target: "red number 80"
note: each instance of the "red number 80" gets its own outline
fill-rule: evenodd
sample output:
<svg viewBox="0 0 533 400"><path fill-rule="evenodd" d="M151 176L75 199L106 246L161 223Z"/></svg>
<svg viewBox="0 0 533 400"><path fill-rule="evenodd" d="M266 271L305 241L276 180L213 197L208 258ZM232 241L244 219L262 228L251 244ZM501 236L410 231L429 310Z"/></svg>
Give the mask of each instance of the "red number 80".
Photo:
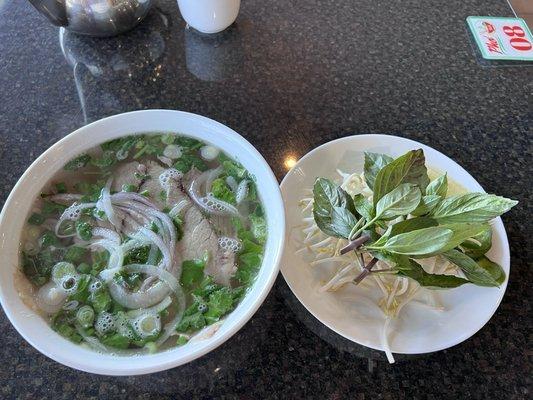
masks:
<svg viewBox="0 0 533 400"><path fill-rule="evenodd" d="M524 30L519 26L503 26L503 31L507 36L514 37L510 41L511 46L517 50L522 51L526 51L532 49L532 44L528 40L524 38L525 34Z"/></svg>

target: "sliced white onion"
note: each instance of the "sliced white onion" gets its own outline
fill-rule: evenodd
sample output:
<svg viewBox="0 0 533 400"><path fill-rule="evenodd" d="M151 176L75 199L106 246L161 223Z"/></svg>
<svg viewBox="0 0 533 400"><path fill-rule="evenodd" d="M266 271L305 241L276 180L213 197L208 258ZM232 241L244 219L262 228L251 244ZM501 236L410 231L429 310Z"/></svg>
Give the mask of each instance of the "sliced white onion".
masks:
<svg viewBox="0 0 533 400"><path fill-rule="evenodd" d="M107 218L112 225L120 229L120 221L113 209L112 201L110 193L111 178L102 190L100 197L96 204L96 207L104 212Z"/></svg>
<svg viewBox="0 0 533 400"><path fill-rule="evenodd" d="M170 250L167 246L161 239L161 238L152 231L148 229L143 227L139 231L135 237L135 238L139 238L150 242L157 246L161 252L163 257L161 264L163 268L167 269L171 269L173 265L173 258Z"/></svg>
<svg viewBox="0 0 533 400"><path fill-rule="evenodd" d="M119 192L111 195L112 203L122 203L126 205L130 205L132 201L133 202L137 202L149 207L157 209L157 206L144 196L134 192Z"/></svg>
<svg viewBox="0 0 533 400"><path fill-rule="evenodd" d="M78 201L83 197L81 194L61 193L63 194L58 194L48 197L48 199L54 202L61 203L66 203L68 204L77 201Z"/></svg>
<svg viewBox="0 0 533 400"><path fill-rule="evenodd" d="M90 245L91 248L98 247L102 247L110 253L110 256L107 268L100 272L100 277L107 283L111 281L116 273L119 272L124 261L124 250L120 245L115 242L106 239L102 239L94 242Z"/></svg>
<svg viewBox="0 0 533 400"><path fill-rule="evenodd" d="M190 204L190 202L186 199L181 199L168 213L168 215L172 218L173 218L181 214L183 210L185 210Z"/></svg>
<svg viewBox="0 0 533 400"><path fill-rule="evenodd" d="M178 309L175 315L172 320L165 324L163 331L160 336L155 343L158 347L159 346L166 342L171 335L175 333L176 326L181 322L185 308L185 296L179 285L177 290L175 292Z"/></svg>
<svg viewBox="0 0 533 400"><path fill-rule="evenodd" d="M113 242L117 244L121 244L121 238L119 234L114 231L113 230L99 227L96 227L92 229L92 235L94 236L98 236L102 237L107 240Z"/></svg>
<svg viewBox="0 0 533 400"><path fill-rule="evenodd" d="M128 312L127 313L128 317L134 318L142 314L148 313L157 314L164 310L170 306L172 302L171 296L167 296L159 303L151 307L142 309L132 310Z"/></svg>
<svg viewBox="0 0 533 400"><path fill-rule="evenodd" d="M208 193L206 197L203 197L198 200L204 209L208 210L208 212L215 215L230 216L238 216L240 215L237 209L232 205L228 203L218 199L211 194L213 193Z"/></svg>
<svg viewBox="0 0 533 400"><path fill-rule="evenodd" d="M233 192L236 192L238 187L238 183L237 182L233 176L229 176L226 178L226 182L230 188Z"/></svg>
<svg viewBox="0 0 533 400"><path fill-rule="evenodd" d="M246 197L248 193L248 180L245 179L240 182L236 191L236 200L237 204L240 204Z"/></svg>
<svg viewBox="0 0 533 400"><path fill-rule="evenodd" d="M206 182L205 185L205 189L206 193L211 191L213 181L218 178L218 176L222 173L223 169L221 166L220 166L215 169L211 170L207 176Z"/></svg>
<svg viewBox="0 0 533 400"><path fill-rule="evenodd" d="M151 244L150 247L149 256L148 254L147 264L155 265L157 257L158 253L158 247L153 244Z"/></svg>
<svg viewBox="0 0 533 400"><path fill-rule="evenodd" d="M142 273L146 274L150 276L154 276L158 278L165 283L170 287L172 291L176 292L181 290L178 280L169 272L162 268L153 265L139 264L132 264L124 266L125 271L129 273Z"/></svg>
<svg viewBox="0 0 533 400"><path fill-rule="evenodd" d="M145 291L130 292L122 286L115 283L112 280L108 285L111 297L118 303L124 307L130 309L137 309L150 307L157 303L161 302L170 292L170 288L164 282L158 282Z"/></svg>
<svg viewBox="0 0 533 400"><path fill-rule="evenodd" d="M55 226L54 232L58 238L63 238L72 236L76 234L75 232L69 235L63 235L59 233L59 229L64 221L76 221L80 218L82 210L89 208L95 207L95 203L75 203L65 209Z"/></svg>
<svg viewBox="0 0 533 400"><path fill-rule="evenodd" d="M162 223L164 228L162 233L165 240L169 243L169 247L174 248L176 241L176 234L174 224L170 217L166 214L156 209L147 208L145 211L148 215L159 219ZM167 235L167 237L164 236Z"/></svg>
<svg viewBox="0 0 533 400"><path fill-rule="evenodd" d="M35 298L37 306L46 313L51 314L55 313L60 311L67 296L67 293L63 289L59 287L52 281L50 281L39 289Z"/></svg>

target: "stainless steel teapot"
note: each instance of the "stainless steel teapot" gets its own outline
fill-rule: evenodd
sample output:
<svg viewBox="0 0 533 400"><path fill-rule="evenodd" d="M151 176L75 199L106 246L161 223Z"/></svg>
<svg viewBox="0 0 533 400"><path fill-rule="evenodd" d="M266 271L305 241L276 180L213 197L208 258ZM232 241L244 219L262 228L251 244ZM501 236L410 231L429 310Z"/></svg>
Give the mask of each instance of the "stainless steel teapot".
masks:
<svg viewBox="0 0 533 400"><path fill-rule="evenodd" d="M146 15L152 4L152 0L29 0L32 5L49 19L54 25L62 26L71 31L80 34L94 36L111 36L119 34L132 28L140 22Z"/></svg>

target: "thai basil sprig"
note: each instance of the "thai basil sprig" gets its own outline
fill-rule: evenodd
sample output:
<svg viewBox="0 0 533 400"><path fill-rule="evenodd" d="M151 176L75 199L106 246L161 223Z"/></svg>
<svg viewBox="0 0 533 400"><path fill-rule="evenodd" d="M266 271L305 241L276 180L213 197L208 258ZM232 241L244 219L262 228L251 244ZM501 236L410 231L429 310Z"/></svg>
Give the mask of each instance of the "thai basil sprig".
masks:
<svg viewBox="0 0 533 400"><path fill-rule="evenodd" d="M423 150L419 149L408 152L395 159L383 154L365 153L364 176L368 187L373 190L372 202L359 193L352 197L342 188L326 178L318 178L313 186L314 204L313 213L316 224L326 235L347 239L350 243L341 250L341 254L354 250L360 254L369 253L374 257L354 283L358 282L368 275L378 259L386 261L398 275L413 279L423 286L435 288L451 288L470 283L480 286L499 286L506 277L501 267L484 256L491 248L492 232L489 224L490 220L510 210L518 201L490 194L480 193L469 193L447 197L448 183L446 174L432 181L428 177ZM466 278L427 273L416 260L441 255L460 269Z"/></svg>

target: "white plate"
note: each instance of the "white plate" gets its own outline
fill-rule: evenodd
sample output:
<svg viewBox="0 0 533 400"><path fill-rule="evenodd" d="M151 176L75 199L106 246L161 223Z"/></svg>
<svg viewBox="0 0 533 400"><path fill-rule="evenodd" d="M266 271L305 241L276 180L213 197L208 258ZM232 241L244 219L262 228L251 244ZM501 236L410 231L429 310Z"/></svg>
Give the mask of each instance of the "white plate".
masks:
<svg viewBox="0 0 533 400"><path fill-rule="evenodd" d="M67 366L89 372L111 375L135 375L160 371L186 363L203 355L219 346L239 330L251 317L266 297L277 275L285 235L283 205L278 183L267 163L254 147L235 131L211 119L190 113L168 110L145 110L116 115L94 122L75 131L52 146L33 163L19 180L7 200L0 215L0 253L2 257L0 272L0 301L6 314L16 329L28 342L45 355ZM73 157L103 142L123 136L147 132L171 132L185 134L215 145L243 164L245 168L257 178L259 194L265 206L268 229L268 236L261 268L252 287L235 310L226 317L218 330L212 337L166 351L142 356L126 357L98 353L70 342L52 330L46 321L24 304L18 294L14 283L19 260L19 240L21 231L35 198L39 195L43 185Z"/></svg>
<svg viewBox="0 0 533 400"><path fill-rule="evenodd" d="M295 240L295 227L303 223L298 202L304 196L303 189L312 187L316 177L338 178L337 167L345 172L363 172L364 151L383 153L396 157L412 149L423 148L426 158L426 165L432 169L448 172L449 179L458 183L469 191L482 192L483 188L458 164L438 151L414 141L394 136L382 135L358 135L339 139L325 144L315 149L302 158L289 172L281 183L286 215L286 244L281 266L282 273L290 288L303 305L320 321L331 329L349 340L374 349L383 350L380 337L385 318L384 314L370 302L366 301L358 287L353 286L340 292L318 293L321 276L316 267L311 267L300 254L294 254L299 247ZM467 339L483 327L495 312L504 294L507 284L507 278L500 288L485 288L469 284L453 289L437 291L446 310L440 312L407 303L401 312L389 334L389 344L393 353L414 354L431 352L449 348ZM501 218L493 220L493 246L487 256L502 266L509 277L510 259L507 237Z"/></svg>

